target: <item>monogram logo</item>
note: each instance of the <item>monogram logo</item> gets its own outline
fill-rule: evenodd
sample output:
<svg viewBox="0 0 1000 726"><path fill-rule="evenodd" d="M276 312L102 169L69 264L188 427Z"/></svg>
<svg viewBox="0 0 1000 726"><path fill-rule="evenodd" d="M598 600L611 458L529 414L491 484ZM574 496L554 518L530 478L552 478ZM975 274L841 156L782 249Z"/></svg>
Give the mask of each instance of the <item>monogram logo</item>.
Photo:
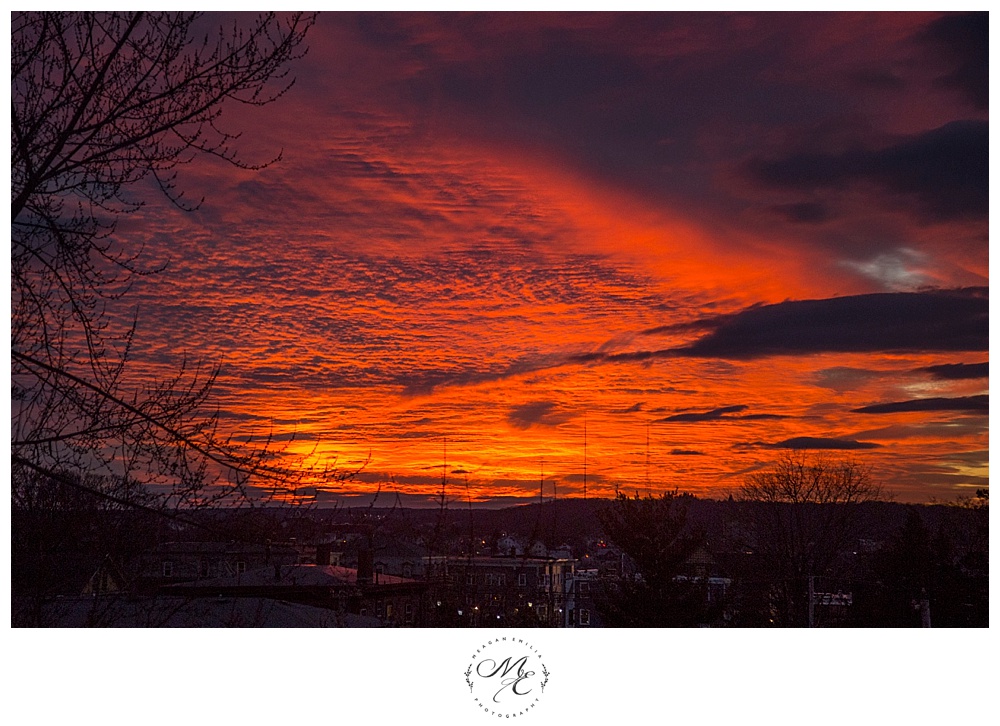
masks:
<svg viewBox="0 0 1000 726"><path fill-rule="evenodd" d="M466 683L477 707L490 716L507 718L525 715L535 708L548 682L549 672L537 648L523 639L509 636L503 636L488 640L476 650L464 675Z"/></svg>

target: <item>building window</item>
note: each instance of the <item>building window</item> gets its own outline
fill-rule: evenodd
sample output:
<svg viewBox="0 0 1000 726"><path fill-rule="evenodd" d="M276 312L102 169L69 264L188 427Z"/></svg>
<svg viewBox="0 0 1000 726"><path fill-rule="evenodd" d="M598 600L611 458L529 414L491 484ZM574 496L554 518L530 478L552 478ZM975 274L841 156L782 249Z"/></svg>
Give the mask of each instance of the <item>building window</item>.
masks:
<svg viewBox="0 0 1000 726"><path fill-rule="evenodd" d="M210 568L209 561L206 559L201 559L199 565L199 577L209 577Z"/></svg>
<svg viewBox="0 0 1000 726"><path fill-rule="evenodd" d="M413 622L413 611L412 604L407 603L404 607L404 612L405 620L408 624Z"/></svg>
<svg viewBox="0 0 1000 726"><path fill-rule="evenodd" d="M168 578L173 576L173 565L172 561L162 561L162 573L163 577Z"/></svg>
<svg viewBox="0 0 1000 726"><path fill-rule="evenodd" d="M496 581L496 576L492 573L486 573L486 586L493 586Z"/></svg>
<svg viewBox="0 0 1000 726"><path fill-rule="evenodd" d="M579 619L579 624L582 626L590 626L590 614L588 609L578 609Z"/></svg>
<svg viewBox="0 0 1000 726"><path fill-rule="evenodd" d="M527 573L520 573L518 576L518 585L523 587L527 585Z"/></svg>
<svg viewBox="0 0 1000 726"><path fill-rule="evenodd" d="M375 572L380 575L384 574L385 566L383 563L377 563L375 566Z"/></svg>
<svg viewBox="0 0 1000 726"><path fill-rule="evenodd" d="M498 586L502 586L501 587L505 586L505 574L502 573L497 576L498 584Z"/></svg>
<svg viewBox="0 0 1000 726"><path fill-rule="evenodd" d="M475 583L475 575L471 572L466 574L466 585L474 585Z"/></svg>
<svg viewBox="0 0 1000 726"><path fill-rule="evenodd" d="M236 573L239 574L245 573L246 569L246 561L236 561Z"/></svg>
<svg viewBox="0 0 1000 726"><path fill-rule="evenodd" d="M587 582L579 582L579 592L582 594L589 593L590 588L590 584Z"/></svg>
<svg viewBox="0 0 1000 726"><path fill-rule="evenodd" d="M408 578L412 577L413 573L413 567L411 563L404 563L402 567L402 576Z"/></svg>
<svg viewBox="0 0 1000 726"><path fill-rule="evenodd" d="M547 618L547 605L539 605L537 609L538 617L543 620Z"/></svg>
<svg viewBox="0 0 1000 726"><path fill-rule="evenodd" d="M393 605L390 603L386 605L386 617L387 619L391 619L393 614Z"/></svg>

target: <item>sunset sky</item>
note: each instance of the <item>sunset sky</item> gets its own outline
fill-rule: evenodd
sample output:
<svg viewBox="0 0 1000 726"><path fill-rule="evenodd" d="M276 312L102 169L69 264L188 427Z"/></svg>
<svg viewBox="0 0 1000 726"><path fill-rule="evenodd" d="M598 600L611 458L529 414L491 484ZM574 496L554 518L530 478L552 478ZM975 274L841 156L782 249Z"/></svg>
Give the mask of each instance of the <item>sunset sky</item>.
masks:
<svg viewBox="0 0 1000 726"><path fill-rule="evenodd" d="M252 163L283 157L263 171L243 171L211 159L181 169L180 186L203 206L190 214L153 202L120 228L163 273L140 279L127 300L139 309L134 361L143 371L170 371L185 357L224 365L215 396L224 425L243 436L274 431L294 453L333 458L344 469L370 459L355 480L318 494L321 504L382 487L412 505L439 491L446 445L449 497L498 501L535 496L583 496L585 433L588 496L676 489L721 497L788 449L858 459L901 501L949 500L988 484L988 15L888 14L324 14L308 35L309 54L293 66L296 86L276 103L259 110L226 106L221 126L242 131L241 156Z"/></svg>

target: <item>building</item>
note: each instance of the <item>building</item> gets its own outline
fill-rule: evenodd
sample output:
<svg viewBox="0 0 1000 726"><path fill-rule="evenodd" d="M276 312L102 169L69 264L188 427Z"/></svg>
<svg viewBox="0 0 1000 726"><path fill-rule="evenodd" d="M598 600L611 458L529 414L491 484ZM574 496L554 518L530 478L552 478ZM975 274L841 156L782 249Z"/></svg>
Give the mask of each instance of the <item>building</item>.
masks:
<svg viewBox="0 0 1000 726"><path fill-rule="evenodd" d="M426 547L396 538L377 534L372 537L354 538L341 543L342 552L340 556L340 563L348 567L359 567L361 560L370 554L374 576L377 580L385 575L417 579L428 579L440 570L446 560L445 556L432 556Z"/></svg>
<svg viewBox="0 0 1000 726"><path fill-rule="evenodd" d="M568 620L568 605L573 587L575 560L532 557L527 556L501 557L468 556L448 558L446 581L451 596L449 600L457 611L457 624L474 627L494 625L506 626L525 625L564 627Z"/></svg>
<svg viewBox="0 0 1000 726"><path fill-rule="evenodd" d="M179 582L186 582L228 577L275 565L289 565L297 563L300 558L298 550L289 543L273 543L258 544L192 541L194 542L167 542L141 556L139 571L139 590L152 591L161 586Z"/></svg>

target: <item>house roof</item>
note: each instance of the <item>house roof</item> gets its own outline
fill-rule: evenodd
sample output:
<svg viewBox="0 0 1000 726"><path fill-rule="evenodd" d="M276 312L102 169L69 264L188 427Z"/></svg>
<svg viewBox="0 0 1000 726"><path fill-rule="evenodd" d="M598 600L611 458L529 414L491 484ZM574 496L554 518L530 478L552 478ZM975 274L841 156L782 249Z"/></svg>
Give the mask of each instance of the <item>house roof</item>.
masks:
<svg viewBox="0 0 1000 726"><path fill-rule="evenodd" d="M456 565L466 564L478 567L492 566L501 567L525 567L546 566L555 564L564 565L573 564L575 560L563 558L559 559L553 558L517 556L480 556L453 556L448 558L449 564Z"/></svg>
<svg viewBox="0 0 1000 726"><path fill-rule="evenodd" d="M234 576L198 580L196 583L179 583L168 587L182 589L194 586L198 588L275 587L338 587L355 586L357 582L357 569L330 565L296 564L254 569ZM412 579L389 575L378 574L378 584L383 585L416 583Z"/></svg>
<svg viewBox="0 0 1000 726"><path fill-rule="evenodd" d="M77 597L52 599L43 606L43 618L46 625L53 627L180 627L184 628L259 627L272 628L365 627L379 627L383 624L376 618L351 614L263 597L186 597L164 596L143 598L109 596L105 597ZM13 617L16 623L18 604L15 600Z"/></svg>
<svg viewBox="0 0 1000 726"><path fill-rule="evenodd" d="M276 553L283 552L296 553L295 548L285 543L275 543L270 545L245 543L208 541L187 541L185 542L168 542L160 544L155 551L158 555L177 554L189 555L220 554L263 554L267 552Z"/></svg>

